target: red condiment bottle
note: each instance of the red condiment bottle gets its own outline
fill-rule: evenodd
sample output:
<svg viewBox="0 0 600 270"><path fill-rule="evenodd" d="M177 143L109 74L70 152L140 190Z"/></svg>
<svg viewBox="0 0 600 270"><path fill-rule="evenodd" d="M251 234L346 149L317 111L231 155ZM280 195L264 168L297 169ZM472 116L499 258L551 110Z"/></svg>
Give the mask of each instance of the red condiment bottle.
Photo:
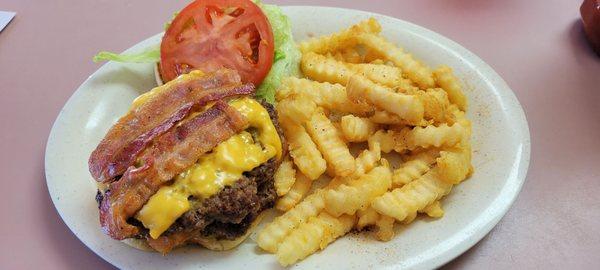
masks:
<svg viewBox="0 0 600 270"><path fill-rule="evenodd" d="M580 11L583 23L585 33L591 45L598 55L600 55L600 0L585 0L580 7Z"/></svg>

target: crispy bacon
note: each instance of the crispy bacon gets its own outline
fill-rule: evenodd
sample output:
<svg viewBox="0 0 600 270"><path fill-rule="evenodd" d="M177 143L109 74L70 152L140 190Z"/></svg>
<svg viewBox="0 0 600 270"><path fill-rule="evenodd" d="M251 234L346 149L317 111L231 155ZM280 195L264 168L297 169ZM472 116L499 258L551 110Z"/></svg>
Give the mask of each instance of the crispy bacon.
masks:
<svg viewBox="0 0 600 270"><path fill-rule="evenodd" d="M187 116L190 112L211 102L227 97L251 94L254 90L253 85L242 85L239 76L235 71L223 69L202 77L183 80L176 84L172 84L170 89L160 92L129 112L114 125L91 155L88 163L90 172L95 180L104 183L114 181L116 176L123 174L127 168L131 166L139 155L153 139L161 135Z"/></svg>
<svg viewBox="0 0 600 270"><path fill-rule="evenodd" d="M113 238L119 240L134 236L139 232L139 228L127 223L127 219L133 216L163 184L169 181L175 176L196 162L199 157L233 135L245 129L248 125L247 120L239 112L222 101L217 101L213 107L173 128L154 140L153 144L141 154L140 159L145 162L138 168L130 166L119 180L110 184L110 187L100 205L100 222L104 231Z"/></svg>

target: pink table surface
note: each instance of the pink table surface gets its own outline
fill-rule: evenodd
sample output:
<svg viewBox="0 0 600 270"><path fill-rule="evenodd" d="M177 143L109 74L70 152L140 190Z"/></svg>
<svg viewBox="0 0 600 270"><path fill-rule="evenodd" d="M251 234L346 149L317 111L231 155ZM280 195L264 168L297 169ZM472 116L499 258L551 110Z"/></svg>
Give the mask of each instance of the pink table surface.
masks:
<svg viewBox="0 0 600 270"><path fill-rule="evenodd" d="M532 158L527 180L514 206L489 235L468 251L445 267L450 269L511 268L599 268L600 262L600 58L594 55L583 39L578 10L580 1L554 0L502 1L452 0L391 1L319 1L280 1L281 5L313 5L336 6L372 11L400 18L426 27L451 38L478 55L498 72L513 89L524 108L529 122L532 139ZM84 246L61 221L49 197L44 176L44 149L51 126L61 107L80 84L101 65L91 62L91 57L99 50L121 51L161 30L163 25L187 1L130 0L126 1L2 0L0 10L18 11L17 17L0 35L0 160L3 184L0 188L0 241L0 269L108 269L113 268Z"/></svg>

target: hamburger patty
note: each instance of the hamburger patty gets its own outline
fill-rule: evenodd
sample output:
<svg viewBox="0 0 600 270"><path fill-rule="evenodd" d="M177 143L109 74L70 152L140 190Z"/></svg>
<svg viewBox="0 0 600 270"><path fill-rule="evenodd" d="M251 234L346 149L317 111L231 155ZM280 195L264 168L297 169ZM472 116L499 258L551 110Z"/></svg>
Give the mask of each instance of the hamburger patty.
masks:
<svg viewBox="0 0 600 270"><path fill-rule="evenodd" d="M233 185L225 188L217 194L203 201L199 207L187 212L181 217L177 221L164 235L182 230L199 229L203 236L213 236L220 240L225 239L231 240L243 235L247 230L254 219L264 210L272 207L276 198L276 194L274 186L273 177L275 169L278 163L275 159L271 159L266 163L245 174Z"/></svg>

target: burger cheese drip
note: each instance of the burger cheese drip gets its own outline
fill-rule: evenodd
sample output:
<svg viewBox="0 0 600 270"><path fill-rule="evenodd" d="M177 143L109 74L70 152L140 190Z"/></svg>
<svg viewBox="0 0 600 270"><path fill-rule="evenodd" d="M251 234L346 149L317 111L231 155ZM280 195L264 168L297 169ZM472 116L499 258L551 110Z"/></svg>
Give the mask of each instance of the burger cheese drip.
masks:
<svg viewBox="0 0 600 270"><path fill-rule="evenodd" d="M155 194L151 198L137 214L136 218L148 229L151 237L156 239L174 223L179 217L190 209L189 197L193 196L200 199L205 199L221 191L224 187L232 185L242 177L242 173L251 170L276 156L280 158L282 154L282 147L280 139L267 111L260 103L253 99L245 97L228 103L248 119L249 126L257 131L256 137L259 141L258 143L249 131L244 131L231 137L214 148L212 152L201 157L196 164L176 177L172 185L163 187Z"/></svg>

